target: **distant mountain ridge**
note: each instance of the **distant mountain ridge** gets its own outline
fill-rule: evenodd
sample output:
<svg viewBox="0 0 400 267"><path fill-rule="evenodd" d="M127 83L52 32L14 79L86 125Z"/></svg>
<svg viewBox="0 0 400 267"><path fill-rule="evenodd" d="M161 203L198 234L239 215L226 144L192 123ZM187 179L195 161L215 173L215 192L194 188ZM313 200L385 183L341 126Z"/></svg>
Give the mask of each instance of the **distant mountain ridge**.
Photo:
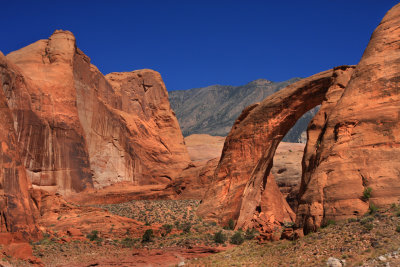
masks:
<svg viewBox="0 0 400 267"><path fill-rule="evenodd" d="M301 79L302 78L294 78L281 82L274 82L264 79L258 79L241 86L219 85L213 85L201 88L197 88L185 90L169 91L169 98L171 106L176 114L184 136L188 136L192 134L208 134L216 136L226 136L229 132L234 122L244 108L254 103L262 101L263 99L285 87ZM291 142L297 142L304 141L304 135L301 139L301 134L306 130L308 123L316 112L314 110L305 114L285 137L284 141Z"/></svg>

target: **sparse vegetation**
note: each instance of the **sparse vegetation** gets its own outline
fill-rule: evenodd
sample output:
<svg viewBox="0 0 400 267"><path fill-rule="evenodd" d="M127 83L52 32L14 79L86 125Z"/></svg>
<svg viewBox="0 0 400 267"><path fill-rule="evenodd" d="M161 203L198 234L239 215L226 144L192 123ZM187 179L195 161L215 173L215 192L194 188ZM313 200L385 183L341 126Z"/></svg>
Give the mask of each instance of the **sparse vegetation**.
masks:
<svg viewBox="0 0 400 267"><path fill-rule="evenodd" d="M364 217L357 219L338 221L334 224L309 234L304 237L294 241L284 240L262 244L258 244L255 240L245 242L239 246L221 253L216 254L209 257L189 261L187 266L299 266L326 266L326 262L329 257L333 257L346 260L346 266L363 266L364 262L369 262L381 255L395 251L400 247L400 218L395 215L396 209L386 210L388 209L378 209L375 214L368 214ZM367 266L377 266L376 263L370 264Z"/></svg>
<svg viewBox="0 0 400 267"><path fill-rule="evenodd" d="M147 242L151 242L153 240L154 236L153 230L151 229L147 229L143 235L142 237L142 241L143 243Z"/></svg>
<svg viewBox="0 0 400 267"><path fill-rule="evenodd" d="M369 206L369 214L375 214L377 212L378 208L371 202Z"/></svg>
<svg viewBox="0 0 400 267"><path fill-rule="evenodd" d="M222 234L222 230L219 231L214 234L214 242L218 244L224 244L226 242L227 238L223 232Z"/></svg>
<svg viewBox="0 0 400 267"><path fill-rule="evenodd" d="M363 194L363 199L365 200L369 200L371 196L372 188L370 187L368 187L364 189Z"/></svg>
<svg viewBox="0 0 400 267"><path fill-rule="evenodd" d="M171 224L164 224L162 227L165 232L165 235L167 235L172 231L173 227Z"/></svg>
<svg viewBox="0 0 400 267"><path fill-rule="evenodd" d="M129 248L134 246L135 242L136 243L134 239L128 237L126 238L121 241L121 245L124 247L125 247Z"/></svg>
<svg viewBox="0 0 400 267"><path fill-rule="evenodd" d="M241 231L238 231L231 237L230 242L231 244L240 245L244 242L244 239L243 235Z"/></svg>
<svg viewBox="0 0 400 267"><path fill-rule="evenodd" d="M190 232L192 225L190 222L185 222L182 226L182 231L185 233L190 233Z"/></svg>
<svg viewBox="0 0 400 267"><path fill-rule="evenodd" d="M248 228L245 233L244 237L246 240L250 240L254 239L256 230L252 229L250 229Z"/></svg>
<svg viewBox="0 0 400 267"><path fill-rule="evenodd" d="M234 230L235 224L234 220L232 219L231 218L228 222L228 224L223 228L226 230Z"/></svg>
<svg viewBox="0 0 400 267"><path fill-rule="evenodd" d="M90 234L87 235L87 238L91 241L97 241L99 239L98 232L97 230L93 230Z"/></svg>
<svg viewBox="0 0 400 267"><path fill-rule="evenodd" d="M332 220L333 219L328 219L323 227L328 227L332 225L336 225L336 221Z"/></svg>
<svg viewBox="0 0 400 267"><path fill-rule="evenodd" d="M146 218L151 224L153 229L160 229L151 235L150 242L142 242L145 231L139 233L128 229L118 232L118 226L113 226L114 230L110 233L109 228L104 232L100 229L98 233L89 232L88 241L75 241L63 244L61 233L54 230L51 236L45 233L43 240L33 243L34 255L42 259L46 266L55 266L62 260L64 265L82 261L86 255L81 251L89 251L91 256L100 259L112 254L114 258L132 257L132 247L139 249L161 249L167 247L187 248L199 245L212 246L226 245L228 241L233 244L241 244L224 252L202 259L189 261L186 265L213 266L324 266L328 257L345 258L349 266L358 266L368 260L400 247L400 217L396 217L400 207L393 205L388 209L383 207L372 214L368 213L362 217L331 223L326 227L297 240L290 241L284 240L259 244L254 238L258 231L250 229L243 231L222 230L221 226L199 219L196 214L198 202L194 201L169 200L157 201L134 201L126 203L107 205L109 209L118 214L126 214L127 218L133 214L144 223ZM101 242L93 242L89 241L92 235L104 238ZM191 224L190 233L185 234L184 229L187 222ZM284 227L289 228L294 226L290 223L284 223ZM241 243L240 232L242 238L249 241ZM158 214L168 214L163 217ZM187 220L183 219L185 213Z"/></svg>
<svg viewBox="0 0 400 267"><path fill-rule="evenodd" d="M365 229L369 231L371 231L374 227L375 226L371 223L366 223L368 224L364 224Z"/></svg>

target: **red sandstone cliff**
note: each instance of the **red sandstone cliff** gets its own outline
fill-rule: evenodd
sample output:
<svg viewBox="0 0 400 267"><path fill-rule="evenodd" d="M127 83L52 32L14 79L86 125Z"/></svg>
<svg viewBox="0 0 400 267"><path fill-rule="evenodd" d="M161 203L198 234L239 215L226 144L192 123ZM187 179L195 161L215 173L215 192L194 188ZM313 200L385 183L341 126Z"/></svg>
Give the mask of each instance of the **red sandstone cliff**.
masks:
<svg viewBox="0 0 400 267"><path fill-rule="evenodd" d="M26 175L26 171L21 161L18 139L15 130L15 126L11 111L6 100L10 98L11 88L21 89L26 87L24 80L19 71L14 65L7 61L3 54L0 51L0 149L0 240L0 244L4 244L8 239L12 240L12 236L7 238L4 233L14 233L18 239L37 237L39 233L35 224L35 217L38 216L36 207L33 202L28 191L31 187Z"/></svg>
<svg viewBox="0 0 400 267"><path fill-rule="evenodd" d="M8 103L12 110L23 162L33 185L51 191L57 191L67 194L81 191L88 187L100 187L122 181L128 181L138 185L157 183L167 183L177 177L181 171L189 165L190 161L177 120L169 105L167 92L160 75L155 71L145 70L128 73L111 73L107 80L97 68L90 63L90 59L77 48L74 35L67 31L56 31L48 40L42 40L9 54L6 58L18 66L29 85L21 90L5 88L11 91Z"/></svg>
<svg viewBox="0 0 400 267"><path fill-rule="evenodd" d="M366 212L370 204L381 205L395 203L400 200L400 75L399 67L400 59L399 45L400 41L400 3L388 12L372 35L370 42L363 55L341 97L324 121L319 120L319 126L322 130L318 138L317 145L314 151L307 151L305 169L301 189L300 202L297 221L299 225L304 227L306 231L313 230L329 219L341 219L361 215ZM368 187L372 189L370 199L363 199L363 192ZM310 128L309 135L314 130Z"/></svg>

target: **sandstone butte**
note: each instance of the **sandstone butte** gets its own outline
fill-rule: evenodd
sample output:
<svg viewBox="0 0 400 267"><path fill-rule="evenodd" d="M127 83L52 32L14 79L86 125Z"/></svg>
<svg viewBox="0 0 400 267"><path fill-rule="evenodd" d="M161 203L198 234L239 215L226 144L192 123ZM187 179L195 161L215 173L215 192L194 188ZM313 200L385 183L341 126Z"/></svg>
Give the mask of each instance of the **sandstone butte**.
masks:
<svg viewBox="0 0 400 267"><path fill-rule="evenodd" d="M21 150L22 162L33 185L52 192L56 191L65 195L92 187L103 187L117 182L128 181L135 185L154 184L166 184L172 180L191 163L183 139L177 120L169 104L167 91L159 73L151 70L144 70L122 73L111 73L105 77L76 46L75 38L70 31L55 31L48 40L41 40L7 55L7 60L18 66L27 86L20 88L11 80L3 91L9 92L8 105L13 115L15 128Z"/></svg>
<svg viewBox="0 0 400 267"><path fill-rule="evenodd" d="M1 143L0 166L0 233L14 233L18 237L8 235L7 239L34 239L40 236L37 222L54 218L67 204L60 203L53 208L52 198L44 191L66 195L92 188L99 188L120 182L124 182L139 186L152 184L165 186L178 177L185 168L192 166L178 122L169 104L167 91L159 73L151 70L144 70L122 73L112 73L105 77L76 46L75 38L71 32L56 30L48 40L41 40L6 56L0 53L0 139ZM83 223L82 219L77 219L77 224Z"/></svg>
<svg viewBox="0 0 400 267"><path fill-rule="evenodd" d="M367 211L370 204L383 205L398 202L400 198L400 165L397 159L400 155L400 83L400 74L398 66L400 59L399 45L400 41L400 5L398 4L389 11L373 34L360 62L356 67L344 66L314 75L289 86L259 103L247 107L236 121L226 140L220 161L216 169L213 182L198 210L199 215L225 223L230 219L236 220L236 228L256 227L265 233L265 238L272 238L272 227L282 225L287 222L296 222L298 227L304 227L305 232L314 230L331 219L342 219L362 215ZM276 147L286 133L294 124L301 115L320 103L322 108L308 126L308 141L303 159L303 172L300 191L297 218L282 197L270 172ZM365 199L362 194L369 186L372 190L371 198Z"/></svg>

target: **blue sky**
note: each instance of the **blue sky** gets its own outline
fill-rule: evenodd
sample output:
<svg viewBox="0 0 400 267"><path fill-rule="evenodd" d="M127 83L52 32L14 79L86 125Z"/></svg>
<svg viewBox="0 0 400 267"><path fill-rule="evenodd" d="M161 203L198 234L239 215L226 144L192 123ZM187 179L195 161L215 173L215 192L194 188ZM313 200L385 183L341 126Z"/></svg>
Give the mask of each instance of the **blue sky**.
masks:
<svg viewBox="0 0 400 267"><path fill-rule="evenodd" d="M0 50L6 54L40 39L47 39L55 29L63 29L72 31L76 37L78 47L86 53L97 67L105 74L115 71L128 71L145 68L150 68L160 72L169 91L218 84L240 85L259 78L280 81L295 77L306 77L321 71L343 64L355 64L359 61L372 33L384 15L398 1L378 0L260 1L255 0L229 1L189 1L121 1L117 0L109 1L72 0L68 1L20 1L1 1L1 41Z"/></svg>

